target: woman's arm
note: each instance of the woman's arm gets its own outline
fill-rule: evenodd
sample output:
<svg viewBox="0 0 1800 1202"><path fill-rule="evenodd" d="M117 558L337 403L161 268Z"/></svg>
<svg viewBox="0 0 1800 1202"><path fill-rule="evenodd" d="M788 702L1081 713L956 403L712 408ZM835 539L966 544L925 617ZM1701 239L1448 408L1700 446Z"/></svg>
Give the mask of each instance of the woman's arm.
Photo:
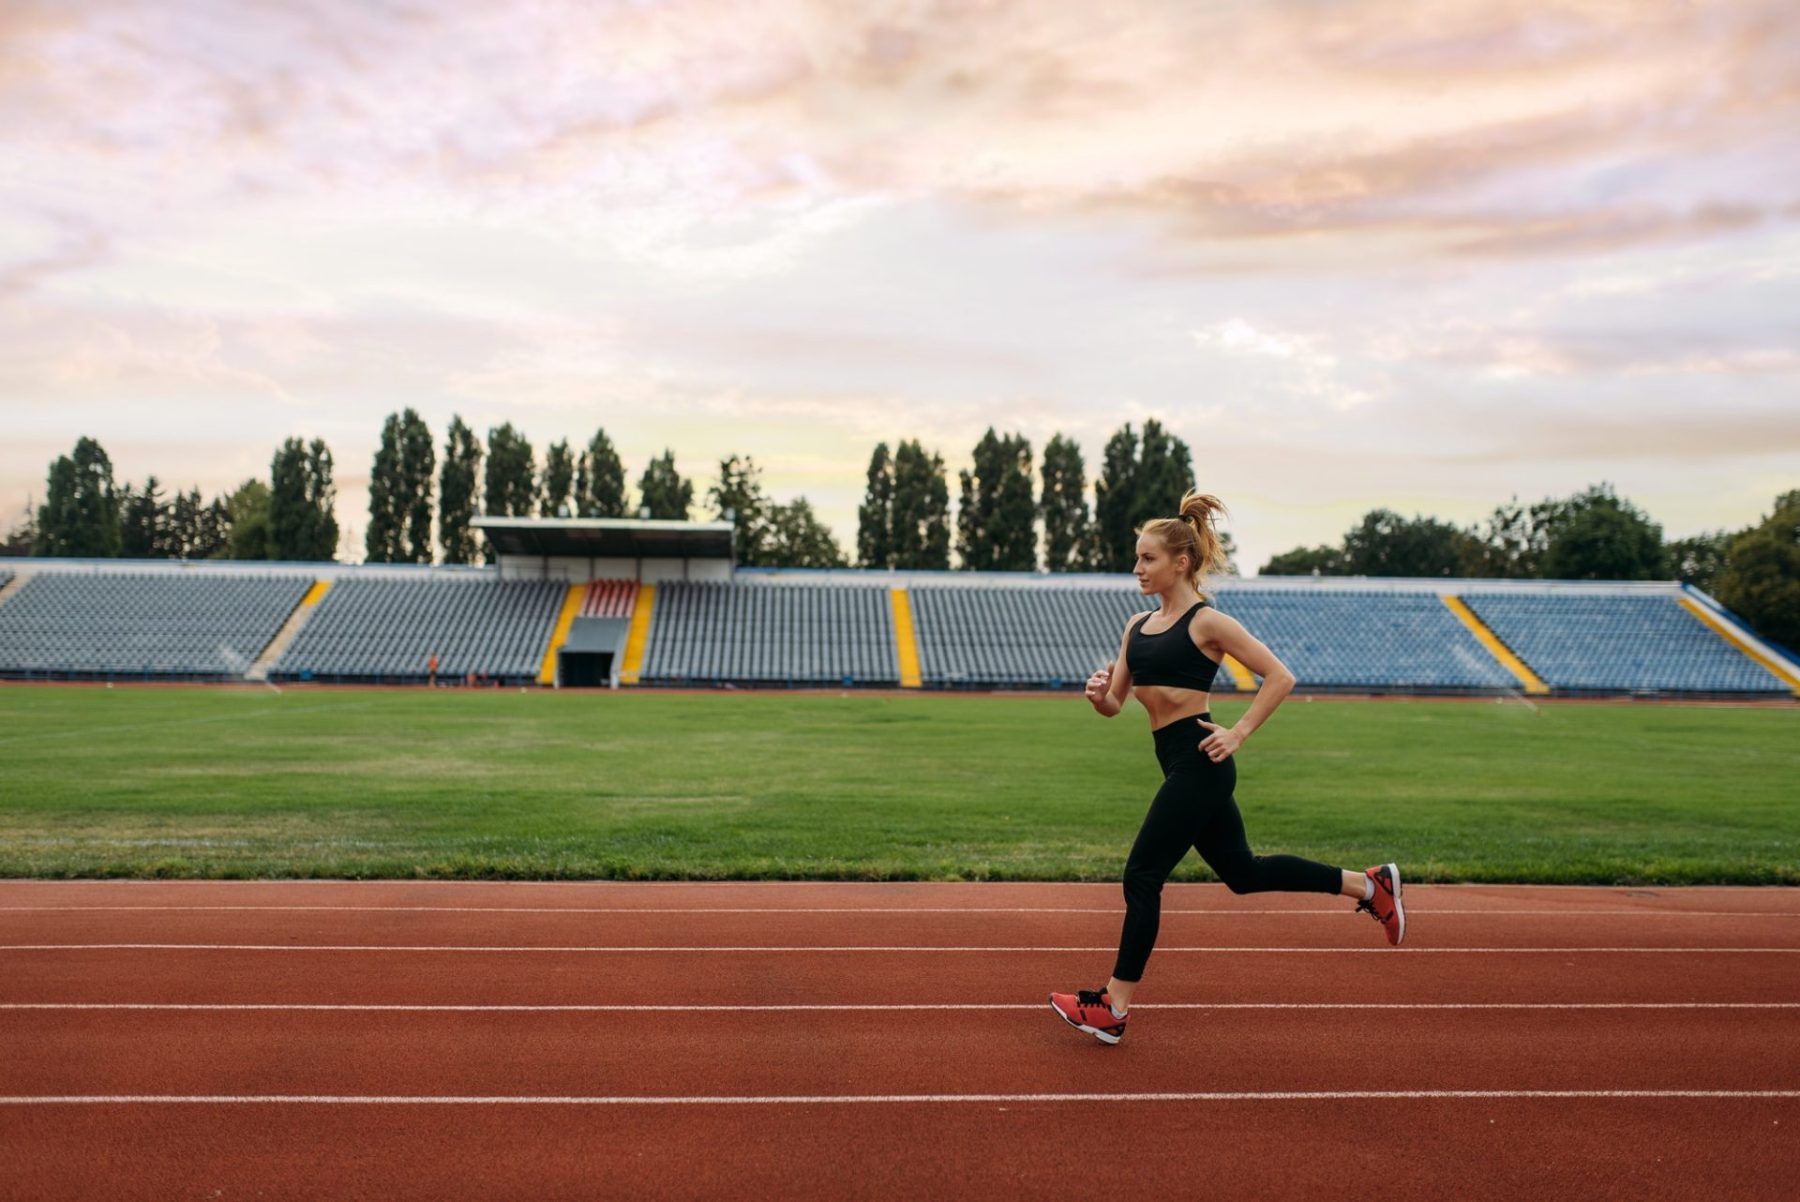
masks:
<svg viewBox="0 0 1800 1202"><path fill-rule="evenodd" d="M1126 649L1133 624L1148 616L1148 610L1128 620L1115 663L1098 670L1088 681L1086 694L1096 711L1107 717L1116 716L1121 710L1131 688L1131 680Z"/></svg>
<svg viewBox="0 0 1800 1202"><path fill-rule="evenodd" d="M1293 689L1296 679L1289 669L1259 640L1254 637L1235 619L1209 608L1197 616L1199 634L1264 679L1250 709L1230 729L1207 724L1212 733L1199 745L1216 760L1229 756L1253 732L1260 727Z"/></svg>

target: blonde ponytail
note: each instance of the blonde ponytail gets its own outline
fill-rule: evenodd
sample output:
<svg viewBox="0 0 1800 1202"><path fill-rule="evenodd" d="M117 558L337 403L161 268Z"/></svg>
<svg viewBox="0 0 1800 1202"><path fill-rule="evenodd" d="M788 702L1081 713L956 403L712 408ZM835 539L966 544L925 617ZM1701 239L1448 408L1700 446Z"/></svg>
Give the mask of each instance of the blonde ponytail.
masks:
<svg viewBox="0 0 1800 1202"><path fill-rule="evenodd" d="M1203 592L1201 584L1207 574L1226 568L1228 561L1215 525L1214 513L1230 515L1218 497L1189 490L1182 498L1177 517L1150 520L1137 529L1136 533L1153 535L1162 541L1171 557L1187 554L1190 564L1189 579L1196 591Z"/></svg>

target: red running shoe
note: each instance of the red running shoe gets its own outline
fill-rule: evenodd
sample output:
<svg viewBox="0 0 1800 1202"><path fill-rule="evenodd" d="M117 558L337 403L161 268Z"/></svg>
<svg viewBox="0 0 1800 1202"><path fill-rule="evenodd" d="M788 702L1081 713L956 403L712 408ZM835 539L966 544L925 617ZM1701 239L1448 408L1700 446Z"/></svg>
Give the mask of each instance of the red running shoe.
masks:
<svg viewBox="0 0 1800 1202"><path fill-rule="evenodd" d="M1101 1041L1110 1044L1117 1044L1125 1031L1126 1019L1115 1016L1112 1011L1110 995L1102 991L1081 990L1074 994L1053 993L1048 996L1051 1008L1070 1025L1077 1029L1091 1034Z"/></svg>
<svg viewBox="0 0 1800 1202"><path fill-rule="evenodd" d="M1404 937L1405 921L1402 900L1402 885L1397 865L1390 863L1367 869L1365 875L1374 882L1373 896L1358 903L1357 909L1368 913L1383 925L1390 944L1398 946Z"/></svg>

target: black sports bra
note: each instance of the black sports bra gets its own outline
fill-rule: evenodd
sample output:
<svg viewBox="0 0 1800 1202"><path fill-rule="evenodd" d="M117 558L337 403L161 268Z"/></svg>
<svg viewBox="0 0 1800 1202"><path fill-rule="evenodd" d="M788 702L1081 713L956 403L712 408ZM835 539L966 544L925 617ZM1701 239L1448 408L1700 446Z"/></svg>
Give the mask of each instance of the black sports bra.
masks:
<svg viewBox="0 0 1800 1202"><path fill-rule="evenodd" d="M1142 631L1148 617L1140 620L1132 627L1127 644L1127 665L1134 685L1158 685L1210 691L1219 665L1200 651L1188 634L1188 628L1194 612L1208 604L1201 599L1165 631L1149 634ZM1178 633L1179 637L1164 637Z"/></svg>

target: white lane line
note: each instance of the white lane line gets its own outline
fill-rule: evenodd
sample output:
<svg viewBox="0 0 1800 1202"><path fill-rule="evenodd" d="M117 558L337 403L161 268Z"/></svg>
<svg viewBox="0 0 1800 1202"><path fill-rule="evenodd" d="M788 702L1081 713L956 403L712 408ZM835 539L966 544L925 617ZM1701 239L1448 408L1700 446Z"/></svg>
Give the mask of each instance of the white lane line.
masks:
<svg viewBox="0 0 1800 1202"><path fill-rule="evenodd" d="M710 1096L391 1096L305 1095L126 1095L0 1096L0 1105L145 1105L178 1104L231 1105L258 1104L359 1105L547 1105L570 1106L613 1105L818 1105L936 1103L1326 1101L1448 1099L1800 1099L1800 1090L1697 1090L1595 1089L1591 1090L1405 1090L1383 1091L1235 1091L1136 1093L1023 1093L868 1095Z"/></svg>
<svg viewBox="0 0 1800 1202"><path fill-rule="evenodd" d="M808 914L869 914L1022 913L1122 915L1124 906L1096 907L588 907L301 905L46 905L42 906L0 906L0 912L213 912L271 911L412 913L629 914ZM1414 915L1470 915L1502 918L1539 916L1570 918L1591 916L1782 918L1800 918L1800 911L1665 911L1629 909L1554 910L1424 909L1411 905L1408 912ZM1164 907L1162 915L1307 915L1337 918L1358 917L1354 908L1214 908L1188 909Z"/></svg>
<svg viewBox="0 0 1800 1202"><path fill-rule="evenodd" d="M620 1006L587 1004L446 1004L180 1003L0 1003L0 1010L91 1011L292 1011L508 1013L616 1012ZM1139 1010L1569 1010L1761 1010L1800 1009L1800 1002L1484 1003L1230 1003L1177 1002L1136 1005ZM632 1005L631 1012L673 1012L916 1011L987 1011L1042 1010L1045 1002L990 1004L760 1004Z"/></svg>
<svg viewBox="0 0 1800 1202"><path fill-rule="evenodd" d="M1116 946L952 946L921 945L895 946L556 946L383 945L82 943L74 944L0 944L0 951L158 950L320 952L599 953L896 953L900 952L1045 953L1115 953ZM1336 947L1158 946L1158 953L1408 954L1800 954L1800 947L1412 947L1340 948Z"/></svg>

